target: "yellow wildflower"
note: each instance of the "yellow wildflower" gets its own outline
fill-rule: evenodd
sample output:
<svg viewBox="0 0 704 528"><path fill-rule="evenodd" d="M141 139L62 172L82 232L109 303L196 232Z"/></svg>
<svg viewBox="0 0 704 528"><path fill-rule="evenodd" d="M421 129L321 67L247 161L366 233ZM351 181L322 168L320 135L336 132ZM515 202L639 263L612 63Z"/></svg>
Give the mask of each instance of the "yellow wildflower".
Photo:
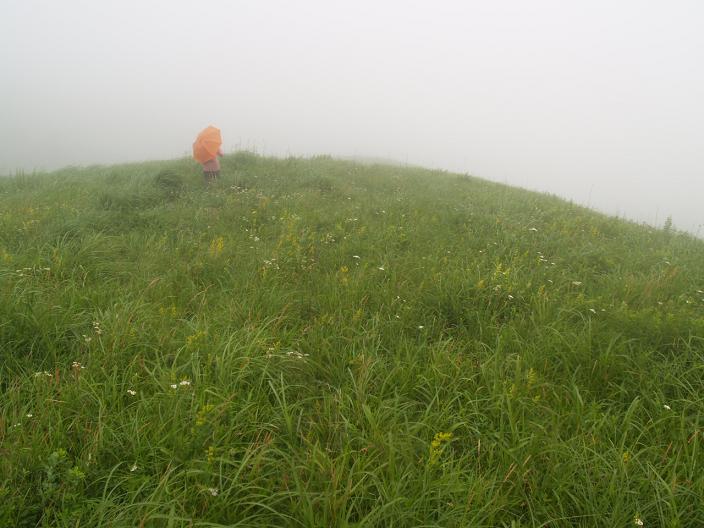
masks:
<svg viewBox="0 0 704 528"><path fill-rule="evenodd" d="M221 254L224 248L224 241L223 237L217 237L211 241L210 246L210 252L211 256L215 257Z"/></svg>
<svg viewBox="0 0 704 528"><path fill-rule="evenodd" d="M438 461L443 449L443 446L450 441L453 437L453 433L449 432L437 432L430 444L429 459L428 464L431 466L435 464Z"/></svg>

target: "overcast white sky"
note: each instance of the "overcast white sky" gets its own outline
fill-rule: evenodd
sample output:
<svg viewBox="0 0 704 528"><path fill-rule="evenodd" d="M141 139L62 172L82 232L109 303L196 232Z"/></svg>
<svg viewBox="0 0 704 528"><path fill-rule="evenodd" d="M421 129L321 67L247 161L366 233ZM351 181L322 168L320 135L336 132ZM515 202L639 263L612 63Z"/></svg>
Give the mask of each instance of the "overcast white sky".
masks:
<svg viewBox="0 0 704 528"><path fill-rule="evenodd" d="M704 129L704 2L639 0L369 1L300 0L202 1L0 0L0 174L16 170L175 157L187 153L196 133L210 123L222 128L226 150L245 147L275 155L320 153L382 157L475 174L486 178L560 195L611 213L661 225L668 214L680 228L704 233Z"/></svg>

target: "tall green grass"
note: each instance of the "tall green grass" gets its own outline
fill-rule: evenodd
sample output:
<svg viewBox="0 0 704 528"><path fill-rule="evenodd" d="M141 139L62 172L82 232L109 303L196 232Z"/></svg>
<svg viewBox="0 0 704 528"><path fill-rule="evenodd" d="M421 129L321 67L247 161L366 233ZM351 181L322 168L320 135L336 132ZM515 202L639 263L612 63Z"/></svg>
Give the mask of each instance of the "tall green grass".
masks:
<svg viewBox="0 0 704 528"><path fill-rule="evenodd" d="M240 153L224 158L222 180L207 188L190 160L88 168L0 180L0 526L315 526L323 527L498 526L704 526L704 397L704 243L687 235L624 222L546 196L451 173L320 159L271 159Z"/></svg>

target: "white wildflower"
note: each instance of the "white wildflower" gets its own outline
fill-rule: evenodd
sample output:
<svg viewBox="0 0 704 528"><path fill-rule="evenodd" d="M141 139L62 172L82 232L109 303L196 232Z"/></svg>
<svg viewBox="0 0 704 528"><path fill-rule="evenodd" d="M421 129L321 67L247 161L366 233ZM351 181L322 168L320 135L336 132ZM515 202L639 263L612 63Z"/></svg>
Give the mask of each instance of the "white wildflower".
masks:
<svg viewBox="0 0 704 528"><path fill-rule="evenodd" d="M643 526L644 524L644 523L639 517L635 517L634 522L635 525L638 526Z"/></svg>
<svg viewBox="0 0 704 528"><path fill-rule="evenodd" d="M179 382L180 387L181 386L189 386L191 385L191 381L187 380L183 380Z"/></svg>
<svg viewBox="0 0 704 528"><path fill-rule="evenodd" d="M31 413L27 413L26 416L28 418L32 418L33 416L33 414Z"/></svg>
<svg viewBox="0 0 704 528"><path fill-rule="evenodd" d="M137 392L131 389L128 389L127 392L130 396L134 396L138 393Z"/></svg>
<svg viewBox="0 0 704 528"><path fill-rule="evenodd" d="M220 491L216 488L208 488L208 492L213 496L218 496L219 492Z"/></svg>
<svg viewBox="0 0 704 528"><path fill-rule="evenodd" d="M173 389L177 389L178 387L178 385L176 384L172 384L169 386Z"/></svg>
<svg viewBox="0 0 704 528"><path fill-rule="evenodd" d="M514 298L515 297L510 294L508 294L508 298L509 300L513 300Z"/></svg>
<svg viewBox="0 0 704 528"><path fill-rule="evenodd" d="M71 366L73 368L78 370L83 369L85 369L85 365L84 367L80 362L74 361Z"/></svg>
<svg viewBox="0 0 704 528"><path fill-rule="evenodd" d="M129 468L130 472L133 472L137 470L138 468L137 464L135 463Z"/></svg>
<svg viewBox="0 0 704 528"><path fill-rule="evenodd" d="M670 411L671 409L671 407L669 405L665 404L664 403L663 408L666 410Z"/></svg>

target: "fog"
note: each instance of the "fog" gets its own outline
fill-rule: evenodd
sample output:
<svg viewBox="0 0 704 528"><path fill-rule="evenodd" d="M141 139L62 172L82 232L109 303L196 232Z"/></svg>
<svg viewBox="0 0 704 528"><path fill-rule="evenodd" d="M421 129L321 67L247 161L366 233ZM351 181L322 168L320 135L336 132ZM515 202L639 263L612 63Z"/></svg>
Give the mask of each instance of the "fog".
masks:
<svg viewBox="0 0 704 528"><path fill-rule="evenodd" d="M3 0L0 10L0 174L90 164L169 158L186 155L197 132L211 123L222 128L225 151L247 148L269 155L306 155L322 153L340 156L378 157L478 175L484 178L556 194L612 214L661 226L669 214L678 228L704 233L704 4L699 1L422 1L253 0L249 1L59 1Z"/></svg>

